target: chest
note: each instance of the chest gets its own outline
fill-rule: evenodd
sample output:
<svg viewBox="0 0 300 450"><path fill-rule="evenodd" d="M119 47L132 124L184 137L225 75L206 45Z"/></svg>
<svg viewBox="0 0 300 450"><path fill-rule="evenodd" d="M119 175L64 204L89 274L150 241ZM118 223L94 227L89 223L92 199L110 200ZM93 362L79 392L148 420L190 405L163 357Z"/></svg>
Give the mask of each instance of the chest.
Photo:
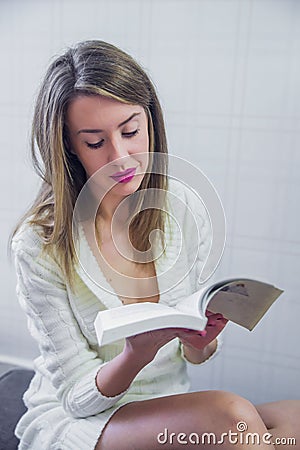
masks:
<svg viewBox="0 0 300 450"><path fill-rule="evenodd" d="M122 247L117 247L113 240L109 240L102 244L98 256L98 263L101 270L106 279L116 294L124 304L147 301L155 302L159 302L159 291L154 262L144 263L139 263L134 260L132 248L128 245L123 243Z"/></svg>
<svg viewBox="0 0 300 450"><path fill-rule="evenodd" d="M149 301L157 302L159 301L170 306L175 306L178 300L194 291L195 278L193 269L186 277L189 266L187 258L183 257L178 258L178 251L182 246L181 240L177 238L177 234L173 233L171 238L167 228L165 254L154 263L144 264L138 264L131 260L129 253L124 254L107 240L100 246L95 246L95 232L89 233L89 228L82 228L80 230L80 237L78 250L80 258L80 263L77 268L76 283L76 291L74 295L70 290L69 295L73 312L84 334L92 345L97 346L97 340L93 324L97 314L101 310L113 308L121 305L121 301L125 303Z"/></svg>

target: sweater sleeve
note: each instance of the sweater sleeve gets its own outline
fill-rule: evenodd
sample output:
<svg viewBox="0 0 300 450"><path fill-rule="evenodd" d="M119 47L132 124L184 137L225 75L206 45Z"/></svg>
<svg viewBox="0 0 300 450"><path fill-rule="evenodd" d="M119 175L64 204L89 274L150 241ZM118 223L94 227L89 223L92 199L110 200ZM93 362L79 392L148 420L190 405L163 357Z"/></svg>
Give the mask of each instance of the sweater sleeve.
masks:
<svg viewBox="0 0 300 450"><path fill-rule="evenodd" d="M14 254L17 277L17 293L20 304L27 316L29 330L39 346L46 374L56 391L57 397L67 413L76 418L82 418L97 414L111 407L127 392L125 391L113 397L107 397L101 394L96 385L96 374L104 364L95 351L91 349L87 340L81 331L70 306L66 285L56 264L49 256L41 257L41 238L28 226L27 230L18 233L13 240L12 249Z"/></svg>
<svg viewBox="0 0 300 450"><path fill-rule="evenodd" d="M217 343L216 350L206 359L202 362L200 364L202 365L207 363L214 359L220 352L223 344L223 334L224 330L216 337ZM198 363L194 363L187 359L185 355L184 350L182 343L180 343L180 348L181 356L188 364L195 365L199 365Z"/></svg>

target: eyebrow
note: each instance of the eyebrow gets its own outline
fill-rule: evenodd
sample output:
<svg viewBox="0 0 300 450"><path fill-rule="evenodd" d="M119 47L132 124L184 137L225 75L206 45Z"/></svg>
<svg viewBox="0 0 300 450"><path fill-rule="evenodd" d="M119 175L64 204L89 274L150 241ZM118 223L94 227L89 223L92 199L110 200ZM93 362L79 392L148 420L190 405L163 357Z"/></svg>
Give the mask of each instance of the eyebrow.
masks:
<svg viewBox="0 0 300 450"><path fill-rule="evenodd" d="M82 129L77 132L77 135L81 133L96 133L103 132L103 130L101 129ZM135 116L142 114L139 112L135 112L137 113L134 113L129 117L119 124L118 127L119 128L127 123L132 120Z"/></svg>

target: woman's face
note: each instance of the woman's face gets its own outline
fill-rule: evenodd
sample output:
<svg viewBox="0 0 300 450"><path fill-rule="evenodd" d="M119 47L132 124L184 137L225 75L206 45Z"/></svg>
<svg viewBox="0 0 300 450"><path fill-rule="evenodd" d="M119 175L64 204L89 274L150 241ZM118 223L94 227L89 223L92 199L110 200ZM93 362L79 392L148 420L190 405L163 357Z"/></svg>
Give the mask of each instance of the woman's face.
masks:
<svg viewBox="0 0 300 450"><path fill-rule="evenodd" d="M148 163L149 138L148 133L148 121L144 108L138 105L126 104L105 96L86 96L82 95L75 98L70 104L67 111L66 121L70 137L71 151L76 154L84 168L88 179L100 169L101 169L92 180L107 192L113 187L112 191L115 195L126 196L136 191L142 182Z"/></svg>

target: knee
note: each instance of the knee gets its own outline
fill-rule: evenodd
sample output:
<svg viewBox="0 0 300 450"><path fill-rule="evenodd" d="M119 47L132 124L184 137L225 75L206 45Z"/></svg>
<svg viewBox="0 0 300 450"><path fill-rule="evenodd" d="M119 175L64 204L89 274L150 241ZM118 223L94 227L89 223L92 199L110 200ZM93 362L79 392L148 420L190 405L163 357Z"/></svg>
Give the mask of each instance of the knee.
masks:
<svg viewBox="0 0 300 450"><path fill-rule="evenodd" d="M260 417L254 405L246 399L233 393L222 391L213 391L214 395L213 404L214 410L221 423L233 431L245 431L243 427L251 428L261 421Z"/></svg>

